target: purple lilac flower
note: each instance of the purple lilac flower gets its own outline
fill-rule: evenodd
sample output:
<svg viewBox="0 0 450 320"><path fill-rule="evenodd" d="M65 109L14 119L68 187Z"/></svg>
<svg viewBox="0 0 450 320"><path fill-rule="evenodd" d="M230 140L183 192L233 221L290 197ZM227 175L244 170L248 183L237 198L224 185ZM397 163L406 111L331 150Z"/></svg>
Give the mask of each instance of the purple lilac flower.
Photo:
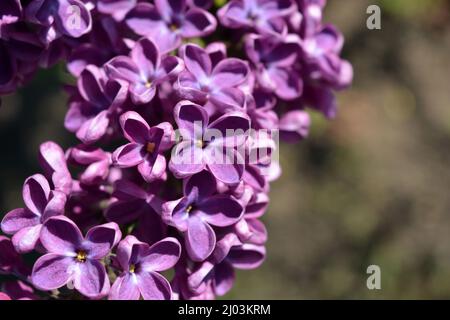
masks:
<svg viewBox="0 0 450 320"><path fill-rule="evenodd" d="M36 247L43 224L48 219L53 216L63 214L66 201L66 195L60 191L51 190L48 181L39 173L28 178L25 182L23 188L23 198L26 207L15 209L5 215L1 223L1 228L3 232L10 235L14 235L12 239L13 244L16 250L21 253L30 252Z"/></svg>
<svg viewBox="0 0 450 320"><path fill-rule="evenodd" d="M233 148L244 142L245 134L250 129L250 122L247 115L241 112L231 112L224 115L209 124L209 118L205 110L200 106L188 101L182 101L175 107L174 116L182 137L184 140L176 145L169 164L170 170L178 177L186 177L201 171L206 168L219 180L228 184L237 184L241 179L244 167L243 162L240 161L240 154ZM226 130L233 130L234 135L228 138Z"/></svg>
<svg viewBox="0 0 450 320"><path fill-rule="evenodd" d="M223 59L213 67L211 59L207 51L196 45L190 44L182 48L182 54L187 70L181 73L178 80L178 89L181 96L189 100L200 103L204 103L210 101L214 104L222 108L240 109L243 105L244 101L244 93L237 87L245 82L249 73L249 69L247 63L242 60L234 58L229 58Z"/></svg>
<svg viewBox="0 0 450 320"><path fill-rule="evenodd" d="M111 288L109 298L113 300L138 300L141 295L146 300L171 300L172 291L169 283L159 272L167 270L173 267L177 262L180 256L181 251L181 247L178 241L174 238L165 238L151 246L146 243L138 241L134 236L128 236L119 243L117 251L117 259L122 271Z"/></svg>
<svg viewBox="0 0 450 320"><path fill-rule="evenodd" d="M83 142L88 144L93 143L104 137L111 122L111 118L123 104L126 99L128 88L123 84L117 81L107 78L104 70L93 65L88 65L81 73L77 83L77 94L73 96L69 109L65 119L65 127L70 131L75 132L77 137Z"/></svg>
<svg viewBox="0 0 450 320"><path fill-rule="evenodd" d="M161 52L166 53L176 49L181 45L182 39L206 36L213 32L216 28L217 23L215 17L210 13L197 7L187 7L185 0L155 0L154 5L146 3L140 3L130 12L126 18L126 23L137 35L150 37L157 43Z"/></svg>
<svg viewBox="0 0 450 320"><path fill-rule="evenodd" d="M184 187L184 196L180 199L174 201L170 201L164 204L162 210L162 219L167 223L175 227L182 232L185 233L186 247L190 257L195 261L201 261L207 258L211 254L214 249L216 240L215 231L211 226L220 227L225 227L236 223L241 217L243 213L243 209L241 205L229 195L221 194L217 194L216 182L213 176L207 171L203 171L186 180Z"/></svg>
<svg viewBox="0 0 450 320"><path fill-rule="evenodd" d="M137 167L143 178L149 182L161 177L165 173L166 165L166 161L162 153L167 150L172 146L174 139L174 134L172 126L168 123L161 123L154 127L150 127L144 119L137 112L131 111L121 115L120 121L123 132L129 143L118 148L112 155L114 164L122 168Z"/></svg>
<svg viewBox="0 0 450 320"><path fill-rule="evenodd" d="M121 233L117 224L111 223L95 226L88 231L84 239L78 227L69 219L63 216L49 218L43 225L40 237L40 241L48 253L39 258L34 265L31 278L34 285L41 290L54 290L72 282L75 289L84 295L91 298L99 298L108 294L110 285L104 265L99 261L108 255L110 251L117 243L121 237Z"/></svg>
<svg viewBox="0 0 450 320"><path fill-rule="evenodd" d="M157 86L181 72L184 66L181 60L174 56L166 56L161 58L159 50L153 41L147 38L141 38L135 45L131 51L129 57L123 56L116 57L107 63L105 67L109 77L113 79L120 80L128 83L132 101L136 104L142 104L150 102L155 95Z"/></svg>
<svg viewBox="0 0 450 320"><path fill-rule="evenodd" d="M262 34L279 35L287 32L287 26L285 22L284 17L288 16L295 12L297 8L295 3L291 0L232 0L219 10L218 15L221 23L228 28L251 28Z"/></svg>
<svg viewBox="0 0 450 320"><path fill-rule="evenodd" d="M247 57L255 64L256 77L261 87L270 92L274 92L279 98L286 100L291 100L299 97L302 93L303 84L299 72L293 68L294 64L298 60L298 56L300 49L298 38L294 36L282 42L273 39L253 34L247 36L245 41Z"/></svg>
<svg viewBox="0 0 450 320"><path fill-rule="evenodd" d="M56 293L59 298L70 298L78 294L69 290L75 288L86 299L213 299L228 292L234 284L236 269L254 269L263 262L268 233L261 219L268 211L270 183L281 176L281 166L273 156L277 151L275 128L283 141L292 142L304 139L308 134L311 122L307 107L315 108L329 118L336 116L337 106L334 92L350 86L353 74L352 66L341 58L343 36L336 28L323 22L323 10L327 0L231 0L216 11L211 0L120 0L2 0L0 6L0 95L9 94L28 82L40 68L47 68L62 60L77 82L64 87L70 97L64 126L82 142L64 149L50 140L39 147L39 161L43 172L26 179L23 190L24 208L12 210L3 219L1 229L13 239L0 235L0 274L17 279L0 286L0 299L32 299L46 296L39 292L69 287ZM42 254L31 271L21 254L32 250ZM170 284L159 272L174 268L174 275ZM18 279L31 279L32 288ZM120 227L126 237L122 242Z"/></svg>

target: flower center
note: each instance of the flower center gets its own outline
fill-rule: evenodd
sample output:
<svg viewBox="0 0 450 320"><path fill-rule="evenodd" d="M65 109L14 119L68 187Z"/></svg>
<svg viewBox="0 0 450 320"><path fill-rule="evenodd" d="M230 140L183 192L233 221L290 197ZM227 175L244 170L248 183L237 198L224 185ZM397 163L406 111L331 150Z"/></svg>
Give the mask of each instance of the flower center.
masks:
<svg viewBox="0 0 450 320"><path fill-rule="evenodd" d="M199 139L195 141L195 145L199 148L202 148L203 146L203 141L200 139Z"/></svg>
<svg viewBox="0 0 450 320"><path fill-rule="evenodd" d="M87 253L85 252L86 251L80 250L76 252L78 253L77 254L76 259L77 261L82 263L86 262L87 258Z"/></svg>
<svg viewBox="0 0 450 320"><path fill-rule="evenodd" d="M146 145L146 151L149 153L153 153L155 151L156 145L156 144L152 142L148 142Z"/></svg>
<svg viewBox="0 0 450 320"><path fill-rule="evenodd" d="M173 31L174 31L178 30L178 25L175 23L171 23L169 26L170 30Z"/></svg>
<svg viewBox="0 0 450 320"><path fill-rule="evenodd" d="M136 267L136 265L135 264L131 264L129 267L129 272L131 273L135 273Z"/></svg>
<svg viewBox="0 0 450 320"><path fill-rule="evenodd" d="M149 80L147 80L145 84L145 86L147 89L151 87L152 86L152 82Z"/></svg>
<svg viewBox="0 0 450 320"><path fill-rule="evenodd" d="M186 208L186 212L189 213L193 210L193 206L191 205L190 205Z"/></svg>

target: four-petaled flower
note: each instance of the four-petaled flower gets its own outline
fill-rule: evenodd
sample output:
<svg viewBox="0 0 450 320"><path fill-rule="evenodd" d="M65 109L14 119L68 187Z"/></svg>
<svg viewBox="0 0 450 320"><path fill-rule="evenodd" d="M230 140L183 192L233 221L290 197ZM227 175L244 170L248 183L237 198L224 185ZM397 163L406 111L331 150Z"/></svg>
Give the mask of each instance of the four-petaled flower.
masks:
<svg viewBox="0 0 450 320"><path fill-rule="evenodd" d="M1 228L4 233L13 235L12 242L16 250L21 253L30 252L35 248L38 242L43 223L52 216L63 214L66 201L66 195L59 191L51 190L48 182L44 176L37 174L28 178L25 182L23 188L23 199L25 203L25 208L21 208L15 209L6 214L1 223Z"/></svg>
<svg viewBox="0 0 450 320"><path fill-rule="evenodd" d="M110 290L109 299L116 300L138 300L141 295L146 300L167 300L171 299L172 291L169 283L159 272L167 270L173 267L177 262L181 253L181 247L178 241L174 238L165 238L151 246L146 243L138 241L134 236L128 236L119 243L117 250L117 261L123 272L118 277L115 281Z"/></svg>
<svg viewBox="0 0 450 320"><path fill-rule="evenodd" d="M132 111L123 114L120 118L120 122L124 136L131 142L118 148L112 155L114 164L120 167L125 168L137 166L143 178L147 181L152 181L160 177L165 173L166 165L165 157L161 153L167 150L172 146L174 139L174 132L172 126L166 122L161 123L156 126L150 128L146 121L136 112Z"/></svg>
<svg viewBox="0 0 450 320"><path fill-rule="evenodd" d="M237 184L241 179L244 168L243 156L235 148L240 146L245 142L246 136L250 127L250 121L247 115L241 112L230 112L210 123L208 115L204 108L189 101L182 101L175 106L174 116L183 140L175 146L169 165L170 170L178 177L182 178L190 176L201 171L206 168L219 180L230 185Z"/></svg>
<svg viewBox="0 0 450 320"><path fill-rule="evenodd" d="M128 83L132 101L136 104L142 104L150 102L155 97L156 89L159 85L175 76L183 70L184 66L182 60L174 56L165 56L162 59L158 48L154 42L148 38L142 38L136 43L128 56L118 56L109 61L105 66L106 72L110 78Z"/></svg>
<svg viewBox="0 0 450 320"><path fill-rule="evenodd" d="M240 59L234 58L227 58L223 59L213 66L210 56L206 50L194 44L188 44L181 48L181 55L184 60L186 70L179 75L177 86L180 95L186 99L202 104L209 101L225 111L227 109L239 109L243 107L244 101L244 93L239 88L247 79L249 72L249 68L247 63Z"/></svg>
<svg viewBox="0 0 450 320"><path fill-rule="evenodd" d="M74 288L84 295L90 298L100 298L108 294L110 287L110 282L104 265L99 261L106 257L121 238L121 233L117 224L109 223L92 227L87 233L85 239L75 223L63 215L48 219L44 224L40 236L41 243L48 253L40 257L34 265L31 277L33 284L41 290L52 290L57 289L71 282Z"/></svg>
<svg viewBox="0 0 450 320"><path fill-rule="evenodd" d="M216 242L216 237L215 232L211 226L220 227L225 227L234 224L239 221L243 214L243 207L232 196L225 194L217 194L217 187L215 178L207 171L203 171L193 176L186 181L184 185L184 197L177 200L166 202L162 208L162 219L167 223L175 227L180 231L185 233L185 238L186 248L191 258L195 261L203 261L211 254L214 249Z"/></svg>

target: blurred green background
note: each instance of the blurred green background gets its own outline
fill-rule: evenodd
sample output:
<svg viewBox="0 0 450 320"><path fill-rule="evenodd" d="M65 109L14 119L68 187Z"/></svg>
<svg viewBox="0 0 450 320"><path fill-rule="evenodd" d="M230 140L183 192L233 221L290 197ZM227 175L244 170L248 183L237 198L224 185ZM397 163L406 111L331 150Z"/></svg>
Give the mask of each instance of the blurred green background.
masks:
<svg viewBox="0 0 450 320"><path fill-rule="evenodd" d="M340 110L336 120L329 122L314 113L312 131L308 139L298 145L282 145L281 152L282 177L272 185L270 209L264 219L269 231L268 258L261 268L251 271L239 272L235 287L226 298L272 299L389 298L450 298L450 99L450 0L329 0L325 20L336 24L346 36L344 57L353 63L355 75L353 88L338 94ZM40 72L30 85L4 100L0 112L1 155L0 160L0 214L21 205L21 188L24 178L39 171L36 157L39 144L47 140L54 140L66 148L76 140L63 129L66 97L55 84L65 80L63 66L53 70ZM378 4L382 9L382 29L371 31L366 28L366 8L371 4ZM368 290L366 286L366 268L373 263L381 268L381 290Z"/></svg>

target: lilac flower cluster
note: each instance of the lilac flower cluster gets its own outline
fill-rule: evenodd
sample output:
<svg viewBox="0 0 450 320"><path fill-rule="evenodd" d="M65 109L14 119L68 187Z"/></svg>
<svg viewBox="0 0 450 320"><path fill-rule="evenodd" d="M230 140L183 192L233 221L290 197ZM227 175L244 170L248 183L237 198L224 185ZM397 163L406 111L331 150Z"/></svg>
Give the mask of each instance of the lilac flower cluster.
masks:
<svg viewBox="0 0 450 320"><path fill-rule="evenodd" d="M64 61L77 84L65 86L69 96L68 109L64 122L66 129L76 135L80 143L65 150L53 142L43 142L38 153L43 174L31 175L23 185L24 207L12 210L1 221L1 230L8 236L0 236L0 273L16 276L18 280L1 286L0 299L70 298L79 294L88 299L209 299L226 294L233 286L235 269L254 269L261 265L266 255L267 232L261 219L269 204L269 183L279 177L281 170L277 162L266 160L276 149L276 140L270 132L278 131L282 139L291 143L307 137L310 121L308 107L315 108L331 119L337 113L334 92L351 85L352 66L340 58L344 38L335 28L322 22L325 0L234 0L223 3L205 0L1 0L0 8L0 94L10 93L28 81L38 68ZM22 255L33 250L40 255L31 269L22 259ZM175 271L170 283L162 272L170 269ZM265 149L264 155L250 161L251 155ZM223 134L208 139L210 130ZM240 161L217 161L217 153L223 158Z"/></svg>

